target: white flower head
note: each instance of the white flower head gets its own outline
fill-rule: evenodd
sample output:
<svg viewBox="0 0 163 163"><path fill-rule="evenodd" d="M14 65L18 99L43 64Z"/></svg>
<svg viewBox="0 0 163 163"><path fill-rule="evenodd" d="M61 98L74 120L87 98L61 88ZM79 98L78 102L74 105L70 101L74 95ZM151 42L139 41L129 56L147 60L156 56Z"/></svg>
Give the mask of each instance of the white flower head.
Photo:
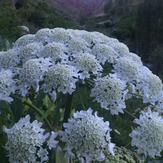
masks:
<svg viewBox="0 0 163 163"><path fill-rule="evenodd" d="M9 161L12 163L15 162L20 163L25 162L29 162L34 163L40 160L40 162L47 162L48 158L48 151L43 146L49 136L49 133L45 134L45 131L42 127L41 129L42 124L36 120L31 123L30 121L30 117L28 114L26 117L22 118L11 128L10 129L4 128L4 131L7 135L7 142L5 146L5 147L8 152Z"/></svg>
<svg viewBox="0 0 163 163"><path fill-rule="evenodd" d="M129 49L124 43L118 42L113 42L109 44L111 45L110 46L118 53L120 57L123 56L127 55L129 53Z"/></svg>
<svg viewBox="0 0 163 163"><path fill-rule="evenodd" d="M12 49L4 52L0 52L0 69L14 69L12 68L17 67L20 62L20 58L19 57L16 49Z"/></svg>
<svg viewBox="0 0 163 163"><path fill-rule="evenodd" d="M115 76L116 75L109 75L111 76L107 76L100 78L99 78L95 81L95 85L93 89L91 91L91 97L94 97L96 102L100 103L101 107L105 109L110 111L112 115L118 115L119 113L123 113L123 109L126 108L125 101L127 92L128 92L126 84Z"/></svg>
<svg viewBox="0 0 163 163"><path fill-rule="evenodd" d="M88 53L81 53L80 55L75 57L73 64L81 73L80 74L80 78L82 79L89 78L90 76L90 74L97 75L101 72L102 72L103 68L102 67L98 61L95 57L95 56Z"/></svg>
<svg viewBox="0 0 163 163"><path fill-rule="evenodd" d="M92 32L89 32L85 31L81 33L80 31L80 37L85 40L88 44L89 45L93 45L97 43L98 43L99 40L97 36ZM78 36L79 36L79 35L78 34Z"/></svg>
<svg viewBox="0 0 163 163"><path fill-rule="evenodd" d="M90 50L88 47L88 46L87 42L83 39L79 37L72 37L72 39L68 41L67 48L68 46L69 53L71 53L75 55L79 55L81 53L85 52L89 52Z"/></svg>
<svg viewBox="0 0 163 163"><path fill-rule="evenodd" d="M30 59L40 58L38 57L40 57L40 53L43 48L43 45L42 44L37 42L32 42L34 43L31 43L23 47L19 52L19 56L21 60L22 63L24 63Z"/></svg>
<svg viewBox="0 0 163 163"><path fill-rule="evenodd" d="M44 57L49 57L53 59L51 60L55 63L59 62L63 63L67 61L68 60L68 56L66 54L65 56L66 49L64 45L65 44L58 43L52 42L54 43L50 43L46 45L41 53L41 56Z"/></svg>
<svg viewBox="0 0 163 163"><path fill-rule="evenodd" d="M103 118L97 116L97 113L93 114L93 113L92 109L88 109L87 111L82 111L74 113L73 117L69 119L67 123L64 123L64 130L61 134L61 138L62 142L64 142L66 146L65 150L66 150L67 154L70 158L75 157L82 161L83 160L84 160L88 163L95 160L100 161L106 160L105 159L105 157L104 150L110 152L108 153L114 154L114 147L115 145L111 143L110 131L109 122L104 122Z"/></svg>
<svg viewBox="0 0 163 163"><path fill-rule="evenodd" d="M93 53L99 61L100 63L105 64L106 62L110 63L114 63L116 58L118 57L118 53L116 53L116 51L111 47L105 44L97 44L93 47L92 51L92 55Z"/></svg>
<svg viewBox="0 0 163 163"><path fill-rule="evenodd" d="M126 53L125 57L130 58L130 59L138 64L143 65L142 60L141 62L141 57L140 57L134 53L131 52L127 54Z"/></svg>
<svg viewBox="0 0 163 163"><path fill-rule="evenodd" d="M49 138L47 142L48 147L50 150L54 148L56 148L56 147L58 143L58 141L56 141L57 133L56 133L52 131Z"/></svg>
<svg viewBox="0 0 163 163"><path fill-rule="evenodd" d="M63 28L54 28L53 30L52 28L53 40L53 41L61 43L67 43L72 37L71 33L69 32L70 31Z"/></svg>
<svg viewBox="0 0 163 163"><path fill-rule="evenodd" d="M45 58L39 58L37 59L31 59L24 63L22 69L20 69L19 78L20 87L19 85L20 90L20 94L21 92L22 96L25 96L28 92L28 91L32 86L37 93L39 90L39 83L42 79L44 74L48 69L51 65L51 60L49 58L43 59Z"/></svg>
<svg viewBox="0 0 163 163"><path fill-rule="evenodd" d="M135 119L135 123L139 126L133 130L130 134L130 136L132 139L132 146L136 146L137 148L138 153L143 154L147 157L148 156L155 158L156 156L160 156L160 153L163 149L163 119L159 114L158 112L152 112L149 108L146 112L142 112L142 113L139 118L140 119Z"/></svg>
<svg viewBox="0 0 163 163"><path fill-rule="evenodd" d="M45 29L40 29L36 34L36 40L43 43L45 45L49 43L55 42L64 43L66 43L69 39L70 41L71 36L68 30L66 30L63 28L56 28L52 29L44 28Z"/></svg>
<svg viewBox="0 0 163 163"><path fill-rule="evenodd" d="M44 82L43 89L46 93L50 93L49 94L54 96L55 98L56 91L58 92L62 92L64 94L68 93L71 94L75 91L76 87L76 83L78 79L77 69L76 71L75 67L67 65L58 64L49 68L49 69L46 73L44 78ZM54 98L53 98L54 100L56 99Z"/></svg>
<svg viewBox="0 0 163 163"><path fill-rule="evenodd" d="M119 41L118 40L111 38L99 32L90 32L88 33L94 37L95 40L96 38L96 42L95 43L105 44L109 44L115 42Z"/></svg>
<svg viewBox="0 0 163 163"><path fill-rule="evenodd" d="M14 100L9 96L13 93L15 93L16 89L16 83L13 78L14 76L13 72L10 70L1 70L0 73L0 100L3 100L9 102L10 102Z"/></svg>
<svg viewBox="0 0 163 163"><path fill-rule="evenodd" d="M35 35L33 34L28 34L26 35L25 35L21 37L15 42L14 47L16 48L20 48L25 46L29 44L34 42L35 40Z"/></svg>
<svg viewBox="0 0 163 163"><path fill-rule="evenodd" d="M127 57L122 57L118 59L117 59L116 63L113 66L113 72L116 73L119 78L127 82L131 82L131 83L139 80L139 74L140 74L139 72L141 68L142 68L140 64L137 63L131 59Z"/></svg>
<svg viewBox="0 0 163 163"><path fill-rule="evenodd" d="M52 42L53 41L53 37L52 30L48 28L45 28L38 30L36 34L35 35L36 41L43 43L45 45Z"/></svg>
<svg viewBox="0 0 163 163"><path fill-rule="evenodd" d="M143 68L141 70L139 74L139 78L140 82L136 84L136 89L137 89L139 93L143 98L144 103L148 103L148 102L152 104L153 104L158 101L162 99L163 99L163 84L160 78L152 73L148 68L143 66Z"/></svg>

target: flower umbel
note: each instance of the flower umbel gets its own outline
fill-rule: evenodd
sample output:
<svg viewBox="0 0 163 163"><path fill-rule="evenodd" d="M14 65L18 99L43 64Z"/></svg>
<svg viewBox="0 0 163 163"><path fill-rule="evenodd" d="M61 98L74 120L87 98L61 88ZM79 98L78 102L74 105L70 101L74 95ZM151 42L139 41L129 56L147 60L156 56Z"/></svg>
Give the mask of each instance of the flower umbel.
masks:
<svg viewBox="0 0 163 163"><path fill-rule="evenodd" d="M47 149L43 147L44 144L49 136L49 133L45 134L45 131L42 127L41 129L42 124L36 120L31 123L30 121L30 117L28 114L26 117L22 118L11 128L10 129L4 128L4 131L7 135L7 142L5 147L8 152L9 161L12 163L15 162L19 163L26 162L36 163L39 159L39 162L46 162L48 159L48 153ZM41 156L40 154L41 151Z"/></svg>
<svg viewBox="0 0 163 163"><path fill-rule="evenodd" d="M110 111L112 115L117 115L120 113L118 112L123 113L123 109L126 107L125 102L126 95L128 91L127 90L125 82L122 81L115 76L117 75L109 75L111 76L107 76L100 78L99 78L95 81L95 85L93 89L91 91L91 96L94 97L95 97L95 101L99 102L102 108L103 108Z"/></svg>
<svg viewBox="0 0 163 163"><path fill-rule="evenodd" d="M13 78L14 76L13 72L10 70L1 70L0 73L0 100L3 100L9 102L13 101L14 100L10 97L11 93L15 93L17 86L16 88L16 83Z"/></svg>
<svg viewBox="0 0 163 163"><path fill-rule="evenodd" d="M163 118L156 112L152 112L149 108L146 112L142 112L142 113L139 118L140 119L135 119L135 123L139 126L133 130L130 135L130 136L132 139L132 146L136 146L137 148L138 153L143 154L147 157L148 156L155 158L156 156L160 156L160 153L163 149Z"/></svg>
<svg viewBox="0 0 163 163"><path fill-rule="evenodd" d="M42 58L38 58L40 59L31 59L24 63L22 69L20 69L19 76L19 84L20 82L19 88L21 95L24 96L28 93L28 90L32 87L37 93L39 90L39 83L42 79L44 74L48 69L51 65L51 60L47 58L46 59Z"/></svg>
<svg viewBox="0 0 163 163"><path fill-rule="evenodd" d="M78 79L77 69L76 71L75 67L68 65L57 64L57 65L50 67L46 74L45 72L43 90L47 93L49 93L52 97L53 100L55 100L56 96L55 98L56 91L59 92L63 92L61 93L65 94L67 93L72 94L73 90L74 92L76 88L75 82L76 83Z"/></svg>
<svg viewBox="0 0 163 163"><path fill-rule="evenodd" d="M65 130L61 133L61 140L66 144L66 148L67 156L70 158L77 157L81 162L85 160L88 163L91 161L98 160L96 161L101 161L105 160L105 156L104 151L106 151L113 154L114 152L114 144L111 143L110 131L109 122L105 121L104 123L103 118L97 116L97 113L93 114L93 113L92 109L88 109L87 111L82 111L74 113L73 117L68 120L68 123L65 123L64 126Z"/></svg>

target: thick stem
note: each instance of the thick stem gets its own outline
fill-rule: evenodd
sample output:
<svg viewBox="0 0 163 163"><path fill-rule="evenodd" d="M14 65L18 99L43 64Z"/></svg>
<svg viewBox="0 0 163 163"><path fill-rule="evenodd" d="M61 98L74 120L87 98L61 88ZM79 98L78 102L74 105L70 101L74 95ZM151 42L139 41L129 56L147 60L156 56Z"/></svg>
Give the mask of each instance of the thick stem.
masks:
<svg viewBox="0 0 163 163"><path fill-rule="evenodd" d="M66 123L70 117L71 113L71 108L73 96L73 94L71 95L67 95L67 97L65 105L65 109L63 122Z"/></svg>

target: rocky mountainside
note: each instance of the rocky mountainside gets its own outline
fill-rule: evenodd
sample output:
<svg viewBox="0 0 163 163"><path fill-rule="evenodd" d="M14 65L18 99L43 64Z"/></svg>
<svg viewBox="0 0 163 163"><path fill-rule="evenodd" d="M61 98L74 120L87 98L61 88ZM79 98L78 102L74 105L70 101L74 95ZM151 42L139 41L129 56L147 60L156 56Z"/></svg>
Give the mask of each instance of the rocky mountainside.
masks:
<svg viewBox="0 0 163 163"><path fill-rule="evenodd" d="M94 15L96 15L100 13L103 13L105 4L109 0L48 0L48 1L52 6L56 7L61 11L73 19L77 20L78 21L85 18L90 17Z"/></svg>

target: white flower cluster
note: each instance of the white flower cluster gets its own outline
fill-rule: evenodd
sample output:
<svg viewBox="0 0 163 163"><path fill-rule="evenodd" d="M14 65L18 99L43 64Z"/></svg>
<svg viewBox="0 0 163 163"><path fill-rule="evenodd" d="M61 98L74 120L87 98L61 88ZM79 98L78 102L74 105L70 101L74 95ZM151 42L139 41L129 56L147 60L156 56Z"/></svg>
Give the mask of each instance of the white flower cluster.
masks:
<svg viewBox="0 0 163 163"><path fill-rule="evenodd" d="M46 45L42 51L42 52L41 56L44 57L50 57L54 63L62 62L66 62L68 60L68 56L67 55L66 56L64 52L66 51L64 47L64 44L58 43L53 42L55 43L50 43Z"/></svg>
<svg viewBox="0 0 163 163"><path fill-rule="evenodd" d="M130 57L120 57L122 58L117 59L115 64L112 66L114 67L113 72L117 74L117 75L120 79L130 83L134 83L132 82L137 81L139 80L139 72L141 68L142 65L137 63L138 62L133 61Z"/></svg>
<svg viewBox="0 0 163 163"><path fill-rule="evenodd" d="M105 44L96 44L93 48L92 50L92 54L95 55L99 62L104 65L106 62L113 63L114 63L118 56L118 53L111 47Z"/></svg>
<svg viewBox="0 0 163 163"><path fill-rule="evenodd" d="M31 123L30 121L30 117L28 114L26 117L22 118L11 128L10 129L4 128L4 131L7 135L7 142L5 146L5 147L8 152L9 161L12 163L24 163L26 162L37 163L47 162L48 160L48 149L56 148L58 142L55 140L56 136L56 133L52 132L51 134L49 133L45 133L45 131L42 127L41 129L42 123L36 120ZM47 144L46 146L45 148L45 144Z"/></svg>
<svg viewBox="0 0 163 163"><path fill-rule="evenodd" d="M43 45L42 44L37 42L32 42L34 43L27 44L26 46L22 47L18 54L22 63L24 63L30 59L40 58L38 57L40 57L40 53L43 48Z"/></svg>
<svg viewBox="0 0 163 163"><path fill-rule="evenodd" d="M9 70L1 70L0 73L0 99L5 101L10 102L14 100L9 96L13 93L15 93L16 88L16 84L14 80L13 81L13 76L14 76L13 72Z"/></svg>
<svg viewBox="0 0 163 163"><path fill-rule="evenodd" d="M10 49L12 50L8 50L7 52L2 51L4 52L0 52L0 70L3 69L8 69L9 67L13 69L18 66L18 65L20 61L20 60L19 58L16 50Z"/></svg>
<svg viewBox="0 0 163 163"><path fill-rule="evenodd" d="M149 156L153 158L157 156L160 156L160 153L163 149L163 119L159 114L158 112L152 112L149 108L146 112L142 112L142 113L139 118L140 119L135 119L135 123L139 126L137 128L132 131L130 135L132 139L132 145L137 147L137 149L138 153L143 154L145 155L143 156Z"/></svg>
<svg viewBox="0 0 163 163"><path fill-rule="evenodd" d="M35 89L36 93L39 89L39 82L44 79L43 78L44 73L46 72L51 65L51 63L50 59L46 58L47 59L41 58L37 58L39 59L31 59L24 63L21 69L20 68L19 76L20 82L21 82L19 86L20 88L21 95L24 96L28 93L28 91L31 87L31 86Z"/></svg>
<svg viewBox="0 0 163 163"><path fill-rule="evenodd" d="M26 34L28 35L25 35L21 37L15 42L14 47L16 48L20 48L25 46L29 44L34 42L35 40L35 35L31 34Z"/></svg>
<svg viewBox="0 0 163 163"><path fill-rule="evenodd" d="M90 74L97 75L101 72L102 72L102 67L95 57L95 56L88 53L83 53L79 55L80 56L75 57L73 64L78 70L81 79L90 78Z"/></svg>
<svg viewBox="0 0 163 163"><path fill-rule="evenodd" d="M111 47L113 47L113 48L119 55L120 56L124 56L128 54L129 52L129 48L124 44L119 42L113 43L115 42L111 43Z"/></svg>
<svg viewBox="0 0 163 163"><path fill-rule="evenodd" d="M27 95L31 87L37 92L43 90L51 96L55 100L58 92L65 94L67 93L72 94L75 90L78 82L87 83L86 80L91 79L96 86L96 80L102 80L113 74L118 77L114 78L114 83L126 83L127 88L133 88L128 91L128 97L137 96L142 97L144 103L149 103L154 105L163 100L163 85L160 79L150 71L147 67L143 66L141 59L135 54L130 52L127 46L116 39L108 37L98 32L89 32L82 30L78 30L58 28L52 29L45 28L40 30L35 34L29 34L22 37L17 40L12 48L6 52L0 52L0 71L4 69L17 73L16 78L13 78L18 86L16 90L23 96ZM119 92L113 92L104 98L97 93L91 96L95 97L96 101L100 103L103 108L110 110L112 114L116 114L122 111L125 107L125 95L127 91L122 88L124 84L118 84L121 88ZM120 99L120 94L123 98L115 104L116 100ZM104 68L110 67L109 71ZM120 92L124 90L123 96ZM114 99L110 100L112 95ZM114 100L114 106L112 105Z"/></svg>
<svg viewBox="0 0 163 163"><path fill-rule="evenodd" d="M149 104L156 108L158 112L163 113L163 85L161 80L146 67L142 63L141 59L135 54L130 52L127 46L117 40L106 36L98 32L89 32L82 30L76 30L59 28L51 29L46 28L40 30L35 34L28 34L18 39L11 50L0 52L0 100L4 100L8 102L12 102L11 94L18 93L25 97L31 90L36 92L43 91L51 96L54 102L57 98L58 93L67 94L71 94L80 86L88 83L91 88L91 92L90 96L105 109L110 111L113 116L123 112L126 106L125 101L129 98L134 96L142 98L144 103ZM73 117L64 125L65 130L61 134L61 139L66 145L67 154L71 157L77 157L79 160L88 162L96 160L101 161L105 159L105 151L107 150L111 153L113 153L114 144L111 143L109 123L104 121L90 110L75 113ZM57 135L53 132L50 134L44 134L44 130L41 127L42 124L36 121L30 123L30 116L23 118L10 129L5 129L8 139L6 147L9 153L10 162L41 162L48 161L48 151L43 144L47 145L49 150L56 146L57 142L55 139ZM153 157L158 156L163 148L163 139L162 118L155 112L149 111L143 112L139 119L136 119L136 123L139 125L130 135L132 138L132 144L138 148L139 153Z"/></svg>
<svg viewBox="0 0 163 163"><path fill-rule="evenodd" d="M112 154L114 154L114 147L115 145L111 143L110 131L109 122L105 122L102 120L104 119L97 116L97 113L93 114L93 113L92 109L88 109L87 111L82 111L74 113L73 117L66 123L64 125L64 131L61 132L61 140L66 144L66 148L65 149L68 157L72 159L72 158L76 157L82 162L90 163L92 161L101 161L105 160L105 151L107 151Z"/></svg>
<svg viewBox="0 0 163 163"><path fill-rule="evenodd" d="M132 86L132 96L134 95L138 95L142 97L144 103L147 103L156 104L158 101L163 100L163 84L159 77L153 74L147 67L143 66L141 61L139 57L135 56L135 54L131 53L130 52L128 57L126 56L120 58L116 60L115 64L113 65L114 69L111 71L114 73L122 80L126 82L128 86L129 85Z"/></svg>
<svg viewBox="0 0 163 163"><path fill-rule="evenodd" d="M139 93L143 98L144 103L148 103L148 102L152 104L156 104L154 103L157 102L161 100L163 100L163 84L159 77L153 74L150 70L145 67L140 71L142 71L139 75L139 83L136 84L136 89L137 89Z"/></svg>
<svg viewBox="0 0 163 163"><path fill-rule="evenodd" d="M50 93L48 94L51 95L52 99L55 100L56 98L56 91L61 92L65 94L67 93L72 94L76 87L75 83L76 83L78 77L77 72L77 70L73 67L69 65L66 65L58 64L53 66L48 69L47 73L45 73L44 83L43 88L46 93Z"/></svg>
<svg viewBox="0 0 163 163"><path fill-rule="evenodd" d="M91 94L92 97L95 97L95 101L99 102L101 105L101 107L107 109L105 110L110 110L111 114L114 115L118 115L119 112L123 113L123 109L126 107L125 103L126 95L128 91L127 92L127 88L126 83L116 77L115 75L109 75L111 76L106 76L102 78L97 79L95 82L95 87L92 89Z"/></svg>

